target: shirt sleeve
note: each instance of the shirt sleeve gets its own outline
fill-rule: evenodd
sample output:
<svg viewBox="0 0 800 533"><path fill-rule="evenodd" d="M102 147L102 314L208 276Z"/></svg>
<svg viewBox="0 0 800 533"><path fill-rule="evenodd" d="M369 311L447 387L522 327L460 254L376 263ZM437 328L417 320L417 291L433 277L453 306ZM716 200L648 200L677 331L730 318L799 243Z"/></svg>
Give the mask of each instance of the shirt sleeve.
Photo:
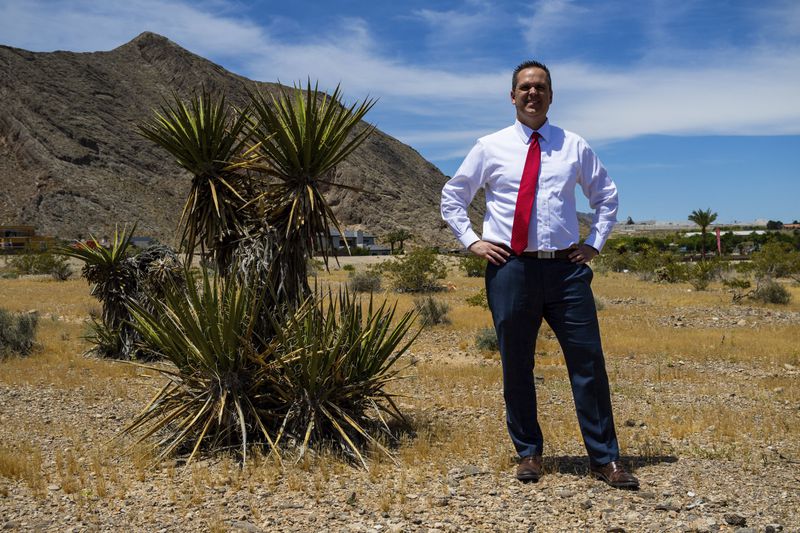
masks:
<svg viewBox="0 0 800 533"><path fill-rule="evenodd" d="M443 187L441 201L441 214L443 219L448 225L455 236L462 244L466 248L480 239L473 229L469 219L467 209L477 192L483 185L484 163L484 148L479 141L470 151L463 162L454 175Z"/></svg>
<svg viewBox="0 0 800 533"><path fill-rule="evenodd" d="M580 184L584 194L589 201L591 207L595 212L590 232L585 242L600 252L617 221L618 201L618 192L616 186L592 149L584 141L581 145L580 156Z"/></svg>

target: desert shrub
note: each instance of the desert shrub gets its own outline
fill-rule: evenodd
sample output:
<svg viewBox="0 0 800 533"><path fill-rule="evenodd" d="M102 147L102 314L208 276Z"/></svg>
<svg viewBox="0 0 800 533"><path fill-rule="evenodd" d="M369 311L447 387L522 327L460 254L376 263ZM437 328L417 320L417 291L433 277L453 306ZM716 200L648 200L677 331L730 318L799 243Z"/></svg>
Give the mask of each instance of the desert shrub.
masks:
<svg viewBox="0 0 800 533"><path fill-rule="evenodd" d="M791 299L791 295L787 289L781 284L770 278L761 278L758 282L756 287L751 296L752 299L765 303L780 304L784 305L789 303Z"/></svg>
<svg viewBox="0 0 800 533"><path fill-rule="evenodd" d="M342 270L344 271L353 272L356 270L354 265L350 264L347 264L342 266Z"/></svg>
<svg viewBox="0 0 800 533"><path fill-rule="evenodd" d="M414 300L414 306L419 316L421 321L424 326L429 326L441 324L448 324L450 321L448 314L450 307L446 302L443 302L431 296L425 296Z"/></svg>
<svg viewBox="0 0 800 533"><path fill-rule="evenodd" d="M594 296L594 301L597 312L598 311L605 309L605 305L604 301L596 296Z"/></svg>
<svg viewBox="0 0 800 533"><path fill-rule="evenodd" d="M50 275L57 280L66 280L71 275L72 271L67 262L66 257L48 252L43 252L39 253L26 253L15 257L9 261L9 267L19 275L27 275L46 274Z"/></svg>
<svg viewBox="0 0 800 533"><path fill-rule="evenodd" d="M690 268L684 263L676 261L671 261L660 267L655 270L654 275L655 281L670 283L676 283L685 281L689 278L690 272Z"/></svg>
<svg viewBox="0 0 800 533"><path fill-rule="evenodd" d="M446 278L447 267L443 260L439 258L435 251L429 248L418 248L401 257L395 257L381 265L381 269L391 278L393 287L399 292L411 292L432 291L440 289L438 280Z"/></svg>
<svg viewBox="0 0 800 533"><path fill-rule="evenodd" d="M369 248L361 246L349 246L349 252L346 252L346 255L353 256L369 256L371 252Z"/></svg>
<svg viewBox="0 0 800 533"><path fill-rule="evenodd" d="M475 347L482 351L492 351L494 352L499 351L499 345L495 329L490 327L484 328L477 331L475 337Z"/></svg>
<svg viewBox="0 0 800 533"><path fill-rule="evenodd" d="M374 292L381 289L381 276L379 272L374 270L369 270L362 272L350 272L348 279L348 287L354 292Z"/></svg>
<svg viewBox="0 0 800 533"><path fill-rule="evenodd" d="M24 253L14 257L7 262L8 266L18 275L40 274L40 256L44 254Z"/></svg>
<svg viewBox="0 0 800 533"><path fill-rule="evenodd" d="M597 274L602 274L609 271L616 272L622 272L626 270L633 270L633 255L629 253L618 250L610 246L606 246L601 254L600 254L592 260L592 268Z"/></svg>
<svg viewBox="0 0 800 533"><path fill-rule="evenodd" d="M58 281L66 281L73 273L72 269L69 265L66 258L62 256L58 256L58 261L55 262L49 272L52 278Z"/></svg>
<svg viewBox="0 0 800 533"><path fill-rule="evenodd" d="M734 278L723 279L722 282L723 286L732 289L738 289L740 290L745 289L749 289L751 286L751 282L746 279L738 278L734 277Z"/></svg>
<svg viewBox="0 0 800 533"><path fill-rule="evenodd" d="M466 298L465 300L468 305L480 307L487 309L489 308L487 294L485 288L481 288L477 293L471 296Z"/></svg>
<svg viewBox="0 0 800 533"><path fill-rule="evenodd" d="M688 267L688 280L695 290L700 291L705 290L708 286L719 274L721 268L719 262L714 260L707 260L695 263Z"/></svg>
<svg viewBox="0 0 800 533"><path fill-rule="evenodd" d="M759 251L752 254L751 259L751 268L759 278L768 278L790 277L796 281L800 281L800 251L793 249L791 244L783 242L770 242L763 245Z"/></svg>
<svg viewBox="0 0 800 533"><path fill-rule="evenodd" d="M470 255L460 258L459 263L460 268L463 269L467 277L484 277L487 262L484 258L473 255Z"/></svg>
<svg viewBox="0 0 800 533"><path fill-rule="evenodd" d="M29 355L35 344L35 338L38 321L38 313L13 313L1 308L0 309L0 360L13 354L24 355Z"/></svg>
<svg viewBox="0 0 800 533"><path fill-rule="evenodd" d="M666 267L677 271L678 267L668 267L668 265L679 262L680 259L673 254L668 252L663 252L655 248L648 247L641 252L633 256L631 262L631 270L637 273L639 279L646 281L658 280L659 273L663 271Z"/></svg>

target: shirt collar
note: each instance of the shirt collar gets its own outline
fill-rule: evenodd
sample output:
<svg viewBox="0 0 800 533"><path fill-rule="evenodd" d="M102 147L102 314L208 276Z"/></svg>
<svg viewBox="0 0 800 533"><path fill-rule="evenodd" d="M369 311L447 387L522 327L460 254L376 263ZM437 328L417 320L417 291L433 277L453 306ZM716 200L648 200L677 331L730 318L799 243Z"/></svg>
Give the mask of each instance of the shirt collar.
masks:
<svg viewBox="0 0 800 533"><path fill-rule="evenodd" d="M514 126L521 139L525 144L529 143L531 136L534 131L538 132L540 136L545 142L549 140L551 127L548 119L538 130L534 130L517 120L515 120Z"/></svg>

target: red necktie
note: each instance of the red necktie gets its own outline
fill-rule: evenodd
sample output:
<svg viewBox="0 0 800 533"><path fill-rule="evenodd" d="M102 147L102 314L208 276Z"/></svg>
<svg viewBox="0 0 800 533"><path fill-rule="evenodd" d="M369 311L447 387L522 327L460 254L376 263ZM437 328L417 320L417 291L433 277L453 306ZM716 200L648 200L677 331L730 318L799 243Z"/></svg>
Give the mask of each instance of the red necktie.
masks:
<svg viewBox="0 0 800 533"><path fill-rule="evenodd" d="M529 225L535 197L541 160L541 150L538 138L539 133L535 131L532 135L520 183L512 228L511 247L515 254L519 255L524 252L528 244Z"/></svg>

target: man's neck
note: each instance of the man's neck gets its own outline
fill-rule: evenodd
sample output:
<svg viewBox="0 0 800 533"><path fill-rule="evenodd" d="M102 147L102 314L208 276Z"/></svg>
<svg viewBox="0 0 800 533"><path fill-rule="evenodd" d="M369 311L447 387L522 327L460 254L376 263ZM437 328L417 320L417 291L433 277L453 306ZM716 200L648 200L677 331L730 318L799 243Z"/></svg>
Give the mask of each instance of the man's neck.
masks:
<svg viewBox="0 0 800 533"><path fill-rule="evenodd" d="M541 128L547 120L547 116L540 120L534 121L533 122L530 118L517 116L517 120L529 128L533 130L537 130Z"/></svg>

